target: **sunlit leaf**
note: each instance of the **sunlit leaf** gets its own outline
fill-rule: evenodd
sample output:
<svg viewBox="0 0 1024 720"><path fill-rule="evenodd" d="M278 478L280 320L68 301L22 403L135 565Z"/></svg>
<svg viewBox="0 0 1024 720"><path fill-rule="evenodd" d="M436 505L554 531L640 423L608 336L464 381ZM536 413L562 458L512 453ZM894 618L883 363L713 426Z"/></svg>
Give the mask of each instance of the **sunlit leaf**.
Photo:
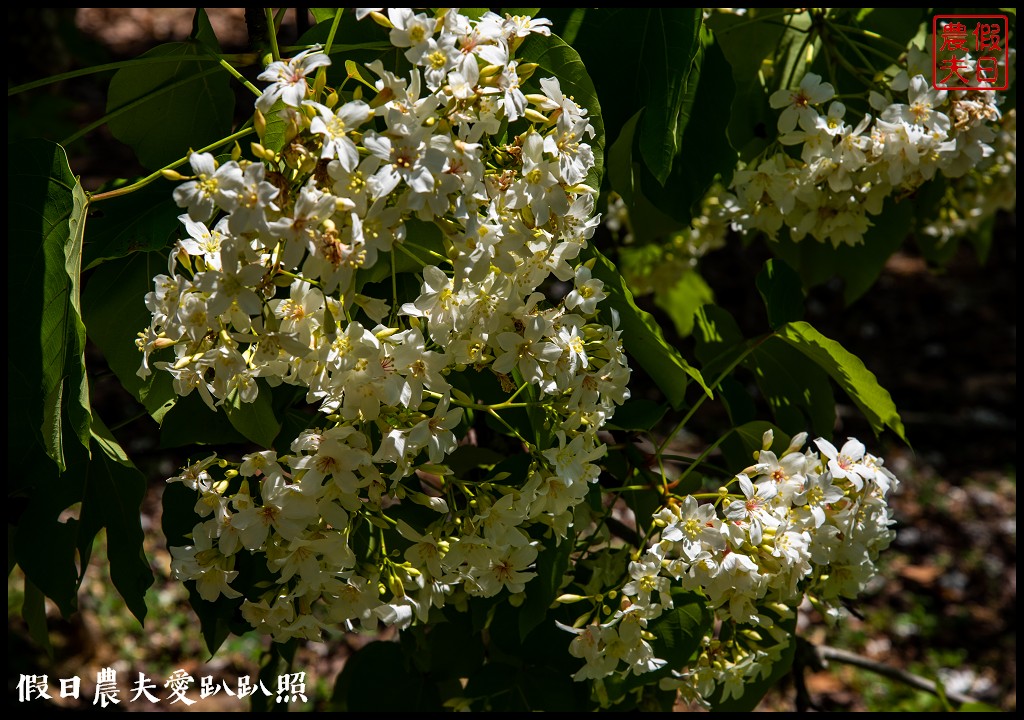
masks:
<svg viewBox="0 0 1024 720"><path fill-rule="evenodd" d="M578 52L560 38L554 35L547 37L531 33L519 48L518 55L521 62L534 62L540 66L527 84L531 87L538 87L539 79L549 77L557 77L562 92L588 111L587 117L594 130L594 136L586 140L591 146L596 164L587 175L586 183L596 190L600 188L604 170L605 126L600 102L591 77Z"/></svg>
<svg viewBox="0 0 1024 720"><path fill-rule="evenodd" d="M592 245L583 254L595 258L593 276L604 281L604 292L609 296L602 304L601 315L604 322L618 326L622 331L622 340L627 353L636 360L653 379L674 407L679 407L683 404L688 378L694 380L708 395L712 395L699 371L683 359L681 353L667 342L655 319L636 305L624 279L611 262Z"/></svg>
<svg viewBox="0 0 1024 720"><path fill-rule="evenodd" d="M72 435L87 449L89 442L90 407L84 359L85 329L80 316L79 277L87 200L80 184L72 174L63 147L45 140L26 140L8 146L8 190L8 304L17 319L16 330L25 334L27 341L18 342L19 351L9 356L11 396L8 409L18 408L9 430L23 437L23 441L42 442L50 458L62 469L66 468L63 426L67 423Z"/></svg>
<svg viewBox="0 0 1024 720"><path fill-rule="evenodd" d="M900 439L907 442L900 417L888 391L880 386L874 374L867 369L862 361L837 342L826 337L806 322L792 322L780 328L776 335L800 351L826 371L840 386L854 402L870 424L877 436L887 428L895 432Z"/></svg>

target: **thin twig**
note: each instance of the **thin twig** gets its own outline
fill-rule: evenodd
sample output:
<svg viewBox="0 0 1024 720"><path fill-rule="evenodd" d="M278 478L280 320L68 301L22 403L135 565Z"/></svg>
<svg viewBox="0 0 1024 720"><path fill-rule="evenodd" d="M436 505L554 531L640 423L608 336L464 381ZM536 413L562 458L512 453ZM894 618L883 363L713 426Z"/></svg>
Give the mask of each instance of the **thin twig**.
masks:
<svg viewBox="0 0 1024 720"><path fill-rule="evenodd" d="M818 660L825 666L831 661L852 665L901 682L917 689L925 691L960 705L970 703L980 703L978 699L965 694L941 688L935 682L898 668L871 660L863 656L844 650L823 645L811 645Z"/></svg>

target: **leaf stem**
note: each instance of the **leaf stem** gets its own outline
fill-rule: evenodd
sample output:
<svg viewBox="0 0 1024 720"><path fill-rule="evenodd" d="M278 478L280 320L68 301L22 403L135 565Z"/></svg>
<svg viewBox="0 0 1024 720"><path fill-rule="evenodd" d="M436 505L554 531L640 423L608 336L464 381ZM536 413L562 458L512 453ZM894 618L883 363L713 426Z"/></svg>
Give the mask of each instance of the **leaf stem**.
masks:
<svg viewBox="0 0 1024 720"><path fill-rule="evenodd" d="M95 202L125 195L142 188L162 176L163 171L173 169L187 162L191 153L182 158L129 185L109 191L95 194L90 196L90 202ZM208 152L254 132L254 128L248 126L231 135L201 149L195 152Z"/></svg>
<svg viewBox="0 0 1024 720"><path fill-rule="evenodd" d="M143 57L104 64L70 71L38 80L8 88L9 97L28 91L66 80L131 67L172 62L204 62L209 60L207 55L196 55L194 56L171 56ZM258 56L254 53L217 55L218 58L244 66L252 64L258 60Z"/></svg>
<svg viewBox="0 0 1024 720"><path fill-rule="evenodd" d="M337 32L344 9L345 8L338 8L335 13L325 46L324 47L324 53L329 55Z"/></svg>
<svg viewBox="0 0 1024 720"><path fill-rule="evenodd" d="M265 8L265 12L268 28L268 38L271 48L272 57L274 61L280 61L281 57L277 39L277 25L274 17L272 8Z"/></svg>

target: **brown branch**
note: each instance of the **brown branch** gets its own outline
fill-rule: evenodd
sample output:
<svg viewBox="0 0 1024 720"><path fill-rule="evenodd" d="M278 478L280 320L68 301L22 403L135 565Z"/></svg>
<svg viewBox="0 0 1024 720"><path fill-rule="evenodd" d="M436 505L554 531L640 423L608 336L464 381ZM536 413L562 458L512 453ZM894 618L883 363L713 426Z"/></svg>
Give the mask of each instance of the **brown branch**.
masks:
<svg viewBox="0 0 1024 720"><path fill-rule="evenodd" d="M848 651L823 645L815 645L809 644L816 656L823 666L827 667L829 660L862 668L879 675L893 679L908 685L914 688L928 692L957 704L978 703L978 699L962 693L940 689L937 683L906 671L881 663Z"/></svg>

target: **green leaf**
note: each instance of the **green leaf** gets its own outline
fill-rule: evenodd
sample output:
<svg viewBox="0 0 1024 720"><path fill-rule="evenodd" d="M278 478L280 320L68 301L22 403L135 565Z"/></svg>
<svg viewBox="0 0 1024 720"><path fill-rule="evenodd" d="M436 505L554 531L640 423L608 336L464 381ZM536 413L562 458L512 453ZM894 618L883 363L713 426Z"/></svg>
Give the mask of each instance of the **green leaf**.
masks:
<svg viewBox="0 0 1024 720"><path fill-rule="evenodd" d="M685 94L685 84L698 43L697 37L701 21L701 10L689 8L589 8L580 19L572 42L594 81L598 98L605 113L604 121L608 139L616 140L628 119L645 107L639 130L639 153L658 179L663 183L679 148L680 132L679 117ZM609 51L620 46L624 37L629 38L630 52Z"/></svg>
<svg viewBox="0 0 1024 720"><path fill-rule="evenodd" d="M82 298L84 318L89 338L93 341L124 388L140 401L158 423L177 399L169 373L152 367L161 355L151 356L150 366L154 373L142 380L137 374L143 358L135 343L138 334L150 325L151 315L144 302L145 295L153 290L153 277L166 272L166 255L140 252L104 264L93 271L87 279Z"/></svg>
<svg viewBox="0 0 1024 720"><path fill-rule="evenodd" d="M54 654L50 640L45 608L45 594L27 578L24 581L24 595L22 609L22 616L26 623L30 636L39 647L43 649L52 661Z"/></svg>
<svg viewBox="0 0 1024 720"><path fill-rule="evenodd" d="M720 48L709 31L702 29L700 46L693 62L694 68L687 79L686 100L680 113L679 148L669 175L661 187L651 181L648 173L643 173L641 180L645 194L656 206L664 208L678 221L687 224L700 212L699 205L714 180L719 176L724 186L729 184L738 157L727 136L729 109L736 91L731 69ZM714 112L703 109L714 108Z"/></svg>
<svg viewBox="0 0 1024 720"><path fill-rule="evenodd" d="M247 438L231 424L223 407L217 412L212 411L199 396L197 392L193 392L189 396L180 398L164 415L161 423L160 448L182 447L197 444L217 445L226 444L243 444L247 442Z"/></svg>
<svg viewBox="0 0 1024 720"><path fill-rule="evenodd" d="M777 448L780 452L788 446L789 437L773 424L763 421L752 421L733 428L722 441L720 447L727 467L737 471L749 465L756 459L757 451L762 450L763 435L768 430L772 430L774 436L773 449Z"/></svg>
<svg viewBox="0 0 1024 720"><path fill-rule="evenodd" d="M86 448L77 443L69 443L65 440L68 471L61 474L56 465L47 458L40 444L30 443L20 448L17 455L20 466L34 468L26 502L11 502L12 508L25 504L19 516L12 543L16 558L26 577L57 605L64 617L68 617L77 610L77 593L81 575L79 570L77 552L80 534L79 521L73 517L61 520L62 513L83 500L89 463Z"/></svg>
<svg viewBox="0 0 1024 720"><path fill-rule="evenodd" d="M804 297L799 277L789 265L780 260L768 260L756 279L756 285L763 299L768 315L769 324L774 329L792 321L801 320L804 315Z"/></svg>
<svg viewBox="0 0 1024 720"><path fill-rule="evenodd" d="M653 301L671 318L680 337L687 337L692 333L694 325L694 315L698 308L714 301L714 292L695 268L682 273L677 282L666 290L656 289Z"/></svg>
<svg viewBox="0 0 1024 720"><path fill-rule="evenodd" d="M285 146L288 125L287 114L282 112L287 108L282 98L278 98L265 115L266 127L261 143L266 148L274 152L280 152Z"/></svg>
<svg viewBox="0 0 1024 720"><path fill-rule="evenodd" d="M846 283L844 290L844 301L848 305L860 297L874 285L889 258L903 245L913 224L913 203L908 201L898 202L891 198L887 198L881 214L872 219L872 225L865 234L863 246L844 246L836 253L839 270Z"/></svg>
<svg viewBox="0 0 1024 720"><path fill-rule="evenodd" d="M309 8L309 11L312 15L316 23L327 21L332 21L336 14L338 8Z"/></svg>
<svg viewBox="0 0 1024 720"><path fill-rule="evenodd" d="M336 681L330 707L335 711L350 712L414 712L437 711L442 710L436 688L423 677L409 669L403 649L398 643L382 641L368 643L348 658Z"/></svg>
<svg viewBox="0 0 1024 720"><path fill-rule="evenodd" d="M193 24L189 39L197 41L211 53L218 53L221 49L214 29L204 8L197 8L193 18Z"/></svg>
<svg viewBox="0 0 1024 720"><path fill-rule="evenodd" d="M11 429L23 442L42 442L50 458L63 470L67 468L64 423L83 447L88 448L90 409L84 360L85 328L80 318L79 283L82 243L87 202L83 189L71 172L64 149L50 141L32 139L9 145L8 162L8 304L9 308L17 310L18 328L38 339L19 343L18 352L9 355L10 380L9 417L13 422ZM19 409L13 417L11 408Z"/></svg>
<svg viewBox="0 0 1024 720"><path fill-rule="evenodd" d="M857 26L881 35L887 40L903 45L908 44L917 34L921 24L927 20L928 12L926 8L886 7L864 8L865 12L859 15L857 19ZM892 50L888 45L875 40L869 35L858 35L858 41L890 54Z"/></svg>
<svg viewBox="0 0 1024 720"><path fill-rule="evenodd" d="M701 65L694 61L700 46L701 9L697 8L645 9L643 35L630 34L631 39L640 37L640 52L626 55L638 62L640 68L626 76L635 78L645 108L640 130L639 147L645 163L659 183L664 186L682 144L682 136L692 112ZM619 15L607 19L614 26L640 15L636 8L607 11Z"/></svg>
<svg viewBox="0 0 1024 720"><path fill-rule="evenodd" d="M695 353L703 368L705 374L714 375L709 369L713 364L724 368L721 358L744 341L743 334L732 315L725 309L713 304L706 304L698 309L694 316Z"/></svg>
<svg viewBox="0 0 1024 720"><path fill-rule="evenodd" d="M655 637L651 642L655 657L668 661L659 669L637 675L633 674L617 682L611 679L605 681L609 684L609 696L619 702L625 699L625 693L644 687L656 687L659 679L671 676L672 671L685 669L700 649L704 636L712 631L714 619L705 597L699 593L673 588L672 597L674 607L650 622L648 629Z"/></svg>
<svg viewBox="0 0 1024 720"><path fill-rule="evenodd" d="M588 111L587 117L594 130L594 137L587 139L592 148L595 164L587 175L586 183L596 190L600 188L604 170L605 124L597 92L587 67L576 50L554 34L546 37L532 32L524 41L517 54L521 62L533 62L540 66L526 85L536 92L541 78L554 77L559 80L561 91Z"/></svg>
<svg viewBox="0 0 1024 720"><path fill-rule="evenodd" d="M807 430L818 436L826 437L832 434L835 423L835 399L829 378L825 371L798 351L777 338L771 337L755 347L744 363L753 370L762 394L772 411L776 424L791 435Z"/></svg>
<svg viewBox="0 0 1024 720"><path fill-rule="evenodd" d="M540 552L536 561L536 577L529 582L525 600L519 609L518 624L520 640L524 640L531 631L545 620L551 605L560 590L563 578L569 566L569 561L575 540L575 534L570 527L568 537L559 539L555 537L548 538L541 543Z"/></svg>
<svg viewBox="0 0 1024 720"><path fill-rule="evenodd" d="M188 154L189 150L205 146L230 134L234 108L234 94L230 88L231 76L206 51L199 39L186 42L163 44L143 54L143 58L162 57L175 58L179 61L126 67L118 71L111 80L107 99L108 127L112 135L133 148L141 164L150 169L158 169Z"/></svg>
<svg viewBox="0 0 1024 720"><path fill-rule="evenodd" d="M750 8L744 16L728 13L713 13L707 22L731 67L736 90L732 103L727 132L731 143L744 161L749 161L762 151L777 134L777 112L769 107L768 95L787 80L793 67L788 57L791 52L798 53L809 25L808 13L794 15L791 8ZM791 83L798 83L800 77L794 73Z"/></svg>
<svg viewBox="0 0 1024 720"><path fill-rule="evenodd" d="M88 270L107 261L140 252L168 251L176 240L185 234L179 218L183 211L173 201L172 190L166 182L158 181L126 195L105 200L90 208L88 230L84 241L83 269Z"/></svg>
<svg viewBox="0 0 1024 720"><path fill-rule="evenodd" d="M667 661L666 671L673 669L679 670L687 666L700 649L703 637L713 629L714 616L707 604L707 600L702 594L674 588L672 593L673 609L666 612L650 623L649 629L655 636L652 645L655 651L655 656Z"/></svg>
<svg viewBox="0 0 1024 720"><path fill-rule="evenodd" d="M708 396L712 398L712 392L705 384L700 372L685 361L679 350L669 345L655 319L636 305L624 279L612 263L592 244L580 255L585 259L594 258L593 276L602 280L607 299L602 305L601 313L602 321L621 328L623 345L627 353L636 360L652 378L673 406L677 409L683 404L688 377L696 381Z"/></svg>
<svg viewBox="0 0 1024 720"><path fill-rule="evenodd" d="M240 400L237 392L233 392L222 406L232 426L248 439L263 448L271 448L275 439L280 431L281 425L275 416L270 388L261 382L257 381L259 385L258 395L252 403L245 403Z"/></svg>
<svg viewBox="0 0 1024 720"><path fill-rule="evenodd" d="M144 553L141 520L141 506L146 490L146 480L99 418L93 417L93 439L97 447L90 464L88 481L82 505L81 520L82 535L79 542L79 551L85 559L96 535L101 528L106 528L107 546L111 580L130 611L142 624L147 612L145 597L146 589L154 583L154 576Z"/></svg>
<svg viewBox="0 0 1024 720"><path fill-rule="evenodd" d="M664 239L681 229L685 223L674 218L652 203L641 186L641 179L645 174L645 170L635 150L637 130L642 111L638 111L625 124L609 151L609 181L613 190L621 195L629 211L628 223L638 247ZM674 202L666 206L674 208L679 204Z"/></svg>
<svg viewBox="0 0 1024 720"><path fill-rule="evenodd" d="M628 207L633 207L637 171L633 161L633 148L636 129L643 111L639 110L626 121L617 137L609 147L607 155L607 163L608 179L612 189L620 195Z"/></svg>
<svg viewBox="0 0 1024 720"><path fill-rule="evenodd" d="M888 259L905 242L913 222L914 203L887 198L881 214L871 219L872 225L865 234L863 243L853 246L844 244L837 247L808 238L796 243L782 232L777 240L769 245L771 251L799 272L805 289L822 284L837 276L845 280L844 301L850 304L873 286Z"/></svg>
<svg viewBox="0 0 1024 720"><path fill-rule="evenodd" d="M889 393L879 385L875 376L864 365L862 361L835 341L824 336L806 322L794 322L784 326L777 331L776 336L793 346L825 370L843 389L858 407L870 424L877 437L886 427L894 431L901 440L907 442L901 420Z"/></svg>
<svg viewBox="0 0 1024 720"><path fill-rule="evenodd" d="M609 428L630 431L649 431L653 429L665 414L668 408L664 403L660 403L644 398L632 397L616 409L614 416L610 419L608 424Z"/></svg>

